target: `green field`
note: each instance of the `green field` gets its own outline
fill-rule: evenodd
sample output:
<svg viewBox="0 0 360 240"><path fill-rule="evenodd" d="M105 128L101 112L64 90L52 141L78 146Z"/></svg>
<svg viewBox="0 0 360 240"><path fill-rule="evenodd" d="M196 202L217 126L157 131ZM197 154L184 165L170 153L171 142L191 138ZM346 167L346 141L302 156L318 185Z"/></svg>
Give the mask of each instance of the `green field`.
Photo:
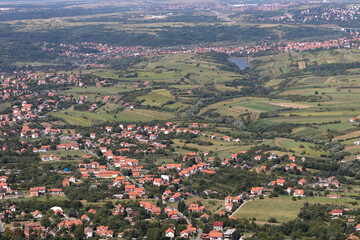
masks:
<svg viewBox="0 0 360 240"><path fill-rule="evenodd" d="M102 112L89 112L83 111L65 110L58 112L52 112L51 115L58 118L62 119L68 123L71 124L83 126L90 126L94 124L105 122L120 121L134 122L139 121L151 121L156 119L159 120L165 120L170 119L175 116L170 113L144 109L126 109L116 114L105 114Z"/></svg>
<svg viewBox="0 0 360 240"><path fill-rule="evenodd" d="M106 95L115 95L121 93L132 90L129 88L124 88L124 86L120 85L115 85L117 86L109 87L85 87L87 88L81 87L72 87L71 89L64 91L67 93L83 95L92 94L99 94L103 96Z"/></svg>
<svg viewBox="0 0 360 240"><path fill-rule="evenodd" d="M315 147L315 144L311 144L306 142L295 141L291 139L277 138L276 141L276 145L277 145L284 148L288 150L293 150L296 154L297 155L304 155L302 154L305 150L306 152L305 156L318 157L320 157L320 155L325 154L325 155L329 154L328 152L318 151L317 151L313 149L310 149Z"/></svg>
<svg viewBox="0 0 360 240"><path fill-rule="evenodd" d="M225 210L224 203L224 201L223 200L213 199L205 199L198 197L192 197L185 199L185 204L188 206L193 203L196 203L201 202L202 205L205 206L205 210L214 213L218 213L221 211ZM178 203L171 203L170 206L174 208L177 208Z"/></svg>
<svg viewBox="0 0 360 240"><path fill-rule="evenodd" d="M44 196L34 197L26 197L10 199L12 203L13 202L27 201L36 199L38 201L46 201L47 199L47 197L43 195ZM65 196L50 196L50 199L56 199L61 201L66 200L70 200ZM6 199L0 199L0 202L5 202L8 200ZM28 194L27 196L29 196Z"/></svg>
<svg viewBox="0 0 360 240"><path fill-rule="evenodd" d="M239 219L242 218L250 218L248 219L256 218L257 221L261 222L265 222L272 217L275 217L278 222L282 223L287 222L296 218L301 208L305 202L309 202L311 204L319 203L322 204L326 204L343 205L350 208L359 207L359 205L352 206L349 202L354 202L350 199L331 199L323 197L303 197L301 200L293 201L291 196L281 196L274 198L257 199L246 202L234 216Z"/></svg>
<svg viewBox="0 0 360 240"><path fill-rule="evenodd" d="M0 106L0 111L4 111L6 108L11 107L11 104L9 103L1 103Z"/></svg>
<svg viewBox="0 0 360 240"><path fill-rule="evenodd" d="M150 93L140 97L138 97L139 100L143 100L142 105L147 105L161 107L161 106L166 104L169 101L174 101L175 103L175 98L171 93L171 92L165 89L162 89L158 90L154 90L150 92Z"/></svg>
<svg viewBox="0 0 360 240"><path fill-rule="evenodd" d="M61 157L62 160L67 160L67 158L68 156L77 158L81 158L82 156L89 155L85 150L78 150L60 151L55 150L53 151L48 151L40 154L40 156L44 155L48 156L52 154L56 156L57 157ZM47 161L50 162L54 162L52 161Z"/></svg>
<svg viewBox="0 0 360 240"><path fill-rule="evenodd" d="M221 158L225 158L229 157L230 154L238 152L243 150L247 150L255 145L249 144L239 143L226 141L219 139L212 139L208 137L200 136L199 140L211 142L213 144L211 145L199 145L195 143L186 143L182 140L178 139L173 139L174 144L171 146L176 147L175 151L183 154L189 152L189 150L183 149L180 147L186 146L192 148L197 148L200 152L207 151L211 151L216 152L219 157Z"/></svg>
<svg viewBox="0 0 360 240"><path fill-rule="evenodd" d="M270 99L265 98L246 97L248 98L236 98L229 100L221 101L210 105L202 109L200 113L204 113L207 111L212 109L216 112L222 115L231 116L235 118L239 118L239 116L244 114L251 113L257 115L262 112L274 111L281 108L277 106L271 104Z"/></svg>

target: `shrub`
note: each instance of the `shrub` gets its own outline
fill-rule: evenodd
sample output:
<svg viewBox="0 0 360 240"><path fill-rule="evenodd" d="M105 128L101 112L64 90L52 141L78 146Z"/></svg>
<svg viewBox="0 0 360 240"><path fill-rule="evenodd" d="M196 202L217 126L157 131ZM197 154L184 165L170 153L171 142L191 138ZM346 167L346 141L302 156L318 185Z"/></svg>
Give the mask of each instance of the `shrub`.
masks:
<svg viewBox="0 0 360 240"><path fill-rule="evenodd" d="M274 217L270 217L272 218L268 219L268 222L271 223L277 223L277 221Z"/></svg>

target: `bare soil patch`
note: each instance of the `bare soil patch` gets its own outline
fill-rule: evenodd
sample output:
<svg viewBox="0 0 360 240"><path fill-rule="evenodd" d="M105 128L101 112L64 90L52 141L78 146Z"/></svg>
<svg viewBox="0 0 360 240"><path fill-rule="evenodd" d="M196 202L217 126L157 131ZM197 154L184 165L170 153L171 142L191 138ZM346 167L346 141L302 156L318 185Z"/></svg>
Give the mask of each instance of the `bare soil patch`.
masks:
<svg viewBox="0 0 360 240"><path fill-rule="evenodd" d="M294 103L270 103L270 104L283 107L290 108L292 108L303 109L311 107L306 105Z"/></svg>
<svg viewBox="0 0 360 240"><path fill-rule="evenodd" d="M344 135L338 136L332 139L334 140L332 141L345 140L353 138L360 136L360 131L354 131L356 132L349 133Z"/></svg>
<svg viewBox="0 0 360 240"><path fill-rule="evenodd" d="M299 60L298 65L299 70L305 69L306 67L306 62L304 61L300 61Z"/></svg>

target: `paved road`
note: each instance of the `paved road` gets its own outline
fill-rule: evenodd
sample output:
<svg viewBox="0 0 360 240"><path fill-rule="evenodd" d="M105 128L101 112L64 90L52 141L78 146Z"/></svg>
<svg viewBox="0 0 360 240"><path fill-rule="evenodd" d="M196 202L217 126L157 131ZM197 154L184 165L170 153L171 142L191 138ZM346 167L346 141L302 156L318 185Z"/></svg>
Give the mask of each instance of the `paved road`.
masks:
<svg viewBox="0 0 360 240"><path fill-rule="evenodd" d="M276 164L270 168L272 170L279 166L279 164Z"/></svg>
<svg viewBox="0 0 360 240"><path fill-rule="evenodd" d="M195 238L193 239L198 240L202 239L201 238L201 234L202 236L203 230L201 228L197 228L197 234ZM191 222L185 215L180 212L175 208L172 209L174 209L178 212L179 216L185 219L188 225L192 223Z"/></svg>
<svg viewBox="0 0 360 240"><path fill-rule="evenodd" d="M232 19L230 19L228 15L220 13L220 12L213 11L213 13L217 15L217 17L224 21L229 22L235 23L234 22Z"/></svg>
<svg viewBox="0 0 360 240"><path fill-rule="evenodd" d="M125 177L125 179L137 187L142 188L143 188L143 185L136 182L136 181L129 177L128 176L124 176L120 170L119 173L120 175ZM106 164L108 168L112 170L113 171L115 170L113 166L108 162ZM144 187L145 194L149 193L148 192ZM156 196L156 200L160 200L157 198Z"/></svg>
<svg viewBox="0 0 360 240"><path fill-rule="evenodd" d="M89 149L87 148L84 149L88 152L87 153L95 157L99 158L99 156Z"/></svg>
<svg viewBox="0 0 360 240"><path fill-rule="evenodd" d="M200 240L201 238L201 234L202 236L203 230L200 228L198 228L197 231L197 237L196 235L195 240Z"/></svg>
<svg viewBox="0 0 360 240"><path fill-rule="evenodd" d="M108 168L113 171L114 171L114 167L112 165L107 162L106 161L107 168Z"/></svg>
<svg viewBox="0 0 360 240"><path fill-rule="evenodd" d="M191 221L183 214L175 208L172 208L178 212L179 216L185 219L188 225L191 224Z"/></svg>
<svg viewBox="0 0 360 240"><path fill-rule="evenodd" d="M244 204L248 201L246 200L231 214L231 217L235 215L238 210L240 210L240 208L244 205L246 205Z"/></svg>

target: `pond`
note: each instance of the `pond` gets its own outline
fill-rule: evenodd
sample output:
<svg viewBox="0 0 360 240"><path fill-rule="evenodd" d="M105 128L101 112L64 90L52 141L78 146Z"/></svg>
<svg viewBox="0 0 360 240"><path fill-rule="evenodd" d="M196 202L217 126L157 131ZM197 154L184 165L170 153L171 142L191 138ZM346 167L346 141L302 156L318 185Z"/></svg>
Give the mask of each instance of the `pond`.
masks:
<svg viewBox="0 0 360 240"><path fill-rule="evenodd" d="M245 58L229 58L228 61L229 61L236 64L239 68L241 70L243 70L247 68L248 66L249 68L252 66L247 63L247 59Z"/></svg>

